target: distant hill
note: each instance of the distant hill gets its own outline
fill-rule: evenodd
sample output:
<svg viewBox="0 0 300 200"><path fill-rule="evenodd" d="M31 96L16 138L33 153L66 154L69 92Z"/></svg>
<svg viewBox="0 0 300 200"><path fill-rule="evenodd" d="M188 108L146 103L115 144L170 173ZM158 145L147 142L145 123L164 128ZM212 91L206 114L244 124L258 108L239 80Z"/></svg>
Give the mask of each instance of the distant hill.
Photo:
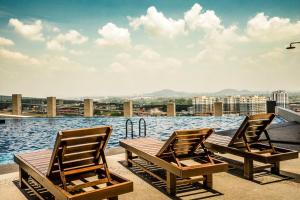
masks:
<svg viewBox="0 0 300 200"><path fill-rule="evenodd" d="M192 93L186 92L176 91L169 89L164 89L162 90L157 91L150 93L145 93L144 96L153 97L190 97L206 95L209 96L227 96L246 95L265 95L271 93L262 91L258 92L259 91L240 90L232 89L225 89L217 92L209 93Z"/></svg>
<svg viewBox="0 0 300 200"><path fill-rule="evenodd" d="M255 93L256 95L256 92L254 92L247 90L243 90L229 89L225 89L214 93L211 93L217 96L227 96L242 95L249 95Z"/></svg>
<svg viewBox="0 0 300 200"><path fill-rule="evenodd" d="M197 95L198 94L185 92L180 92L168 89L162 89L164 90L157 91L150 93L143 94L145 95L143 96L156 97L188 97Z"/></svg>

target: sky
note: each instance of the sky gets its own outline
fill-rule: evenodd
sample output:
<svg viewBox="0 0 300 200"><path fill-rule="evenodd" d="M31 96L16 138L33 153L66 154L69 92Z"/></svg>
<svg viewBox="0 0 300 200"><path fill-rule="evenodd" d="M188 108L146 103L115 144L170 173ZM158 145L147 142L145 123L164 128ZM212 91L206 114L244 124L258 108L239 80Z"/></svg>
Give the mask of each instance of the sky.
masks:
<svg viewBox="0 0 300 200"><path fill-rule="evenodd" d="M165 89L189 92L213 92L228 88L261 91L269 91L280 89L300 91L300 46L292 50L285 50L290 41L300 41L300 0L248 0L202 0L198 1L186 0L166 0L154 1L126 0L103 1L75 0L55 0L49 1L33 0L29 1L23 0L0 0L0 94L7 95L18 93L28 96L43 97L49 96L66 97L95 96L115 96L140 94Z"/></svg>

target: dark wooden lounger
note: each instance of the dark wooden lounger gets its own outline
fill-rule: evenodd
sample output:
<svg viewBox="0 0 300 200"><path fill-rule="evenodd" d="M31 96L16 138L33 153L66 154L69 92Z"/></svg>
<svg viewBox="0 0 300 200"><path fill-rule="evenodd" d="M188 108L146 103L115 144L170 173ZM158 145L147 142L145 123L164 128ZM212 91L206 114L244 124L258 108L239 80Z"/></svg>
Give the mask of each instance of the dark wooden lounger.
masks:
<svg viewBox="0 0 300 200"><path fill-rule="evenodd" d="M175 131L169 139L165 142L149 138L128 139L120 141L120 146L124 147L126 151L126 159L129 168L134 165L153 176L167 185L167 192L172 195L176 194L176 185L192 183L202 181L205 187L212 188L213 183L212 174L214 173L227 171L228 164L226 163L211 157L208 152L203 143L214 131L213 129L196 129L194 130L189 130ZM142 159L164 169L166 172L166 179L152 172L138 163L135 159L137 158ZM176 176L180 178L180 180L176 180ZM134 153L137 156L133 156Z"/></svg>
<svg viewBox="0 0 300 200"><path fill-rule="evenodd" d="M271 123L275 116L274 114L258 114L256 115L247 116L243 122L240 127L236 130L234 135L230 136L214 134L206 141L205 145L211 150L222 153L229 153L234 155L239 156L244 158L244 177L248 179L253 180L253 176L255 172L265 168L271 168L271 172L275 174L280 174L280 161L288 160L298 158L298 152L288 149L276 147L272 145L267 129ZM257 167L256 169L254 166L253 161L255 161L267 164L267 165ZM228 132L223 132L223 134L230 133Z"/></svg>
<svg viewBox="0 0 300 200"><path fill-rule="evenodd" d="M28 188L40 199L45 199L44 192L40 192L46 190L56 199L81 200L104 199L102 198L118 199L118 195L133 191L133 183L109 171L104 152L107 143L112 131L112 127L106 126L102 127L79 129L59 132L53 150L43 150L19 154L14 156L15 162L19 165L20 173L20 188ZM33 182L39 185L39 190L31 184Z"/></svg>

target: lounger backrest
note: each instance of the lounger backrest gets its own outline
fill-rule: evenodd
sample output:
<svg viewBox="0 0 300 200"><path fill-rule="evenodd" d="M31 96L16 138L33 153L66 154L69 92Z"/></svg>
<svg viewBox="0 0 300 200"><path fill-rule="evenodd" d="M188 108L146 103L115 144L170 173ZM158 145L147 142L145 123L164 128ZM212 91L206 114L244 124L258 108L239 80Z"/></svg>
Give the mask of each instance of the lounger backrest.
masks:
<svg viewBox="0 0 300 200"><path fill-rule="evenodd" d="M87 128L79 129L62 131L58 132L56 140L50 162L47 173L47 177L48 176L56 175L59 171L58 164L58 158L59 156L62 162L62 166L63 170L82 168L83 167L97 165L101 161L100 157L100 153L103 152L107 144L112 131L112 128L109 126L101 126L103 127Z"/></svg>
<svg viewBox="0 0 300 200"><path fill-rule="evenodd" d="M209 128L202 128L204 129L184 130L179 130L174 132L171 136L165 143L158 153L155 155L159 157L171 155L169 154L174 151L175 156L182 155L190 155L192 154L202 146L204 142L214 131L213 129Z"/></svg>
<svg viewBox="0 0 300 200"><path fill-rule="evenodd" d="M241 143L243 137L246 137L248 142L254 142L259 140L261 136L261 135L271 123L275 116L274 114L258 114L254 115L246 116L243 122L233 137L229 145L230 146L234 145L238 143Z"/></svg>

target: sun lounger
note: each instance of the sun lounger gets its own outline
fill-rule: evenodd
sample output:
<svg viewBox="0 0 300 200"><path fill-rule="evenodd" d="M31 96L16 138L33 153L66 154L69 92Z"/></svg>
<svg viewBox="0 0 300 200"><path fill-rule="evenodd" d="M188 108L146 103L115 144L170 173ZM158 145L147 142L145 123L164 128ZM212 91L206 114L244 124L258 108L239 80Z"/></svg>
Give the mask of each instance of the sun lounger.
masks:
<svg viewBox="0 0 300 200"><path fill-rule="evenodd" d="M213 173L222 172L227 171L228 164L226 163L211 157L208 152L203 143L214 131L213 129L197 129L193 130L187 130L175 131L168 140L164 142L150 138L127 139L120 141L120 146L124 147L126 151L126 159L129 168L134 165L153 176L167 185L167 192L172 195L176 194L176 185L192 183L202 181L205 187L212 188L213 182L212 177ZM156 166L166 170L166 178L165 178L154 173L150 170L140 164L135 160L141 159L151 163ZM133 156L134 153L137 156Z"/></svg>
<svg viewBox="0 0 300 200"><path fill-rule="evenodd" d="M257 114L255 115L247 116L241 125L237 130L233 131L226 131L221 134L223 135L215 134L206 141L205 145L211 150L216 151L222 153L229 153L234 155L239 156L244 158L244 176L248 179L253 180L253 176L254 172L266 168L271 168L271 172L275 174L280 174L280 161L298 158L298 153L299 152L283 148L275 147L272 143L269 135L267 129L271 123L275 116L274 114ZM268 165L256 167L255 169L253 161L257 161ZM234 132L233 137L230 133Z"/></svg>
<svg viewBox="0 0 300 200"><path fill-rule="evenodd" d="M107 126L102 127L90 128L62 131L58 133L53 150L42 150L29 153L22 153L14 156L15 162L19 165L20 173L20 188L29 188L40 200L46 197L39 191L47 190L56 199L85 200L109 198L110 199L117 199L119 195L133 191L133 183L109 171L105 157L104 150L107 144L113 128ZM36 185L39 185L37 190Z"/></svg>

